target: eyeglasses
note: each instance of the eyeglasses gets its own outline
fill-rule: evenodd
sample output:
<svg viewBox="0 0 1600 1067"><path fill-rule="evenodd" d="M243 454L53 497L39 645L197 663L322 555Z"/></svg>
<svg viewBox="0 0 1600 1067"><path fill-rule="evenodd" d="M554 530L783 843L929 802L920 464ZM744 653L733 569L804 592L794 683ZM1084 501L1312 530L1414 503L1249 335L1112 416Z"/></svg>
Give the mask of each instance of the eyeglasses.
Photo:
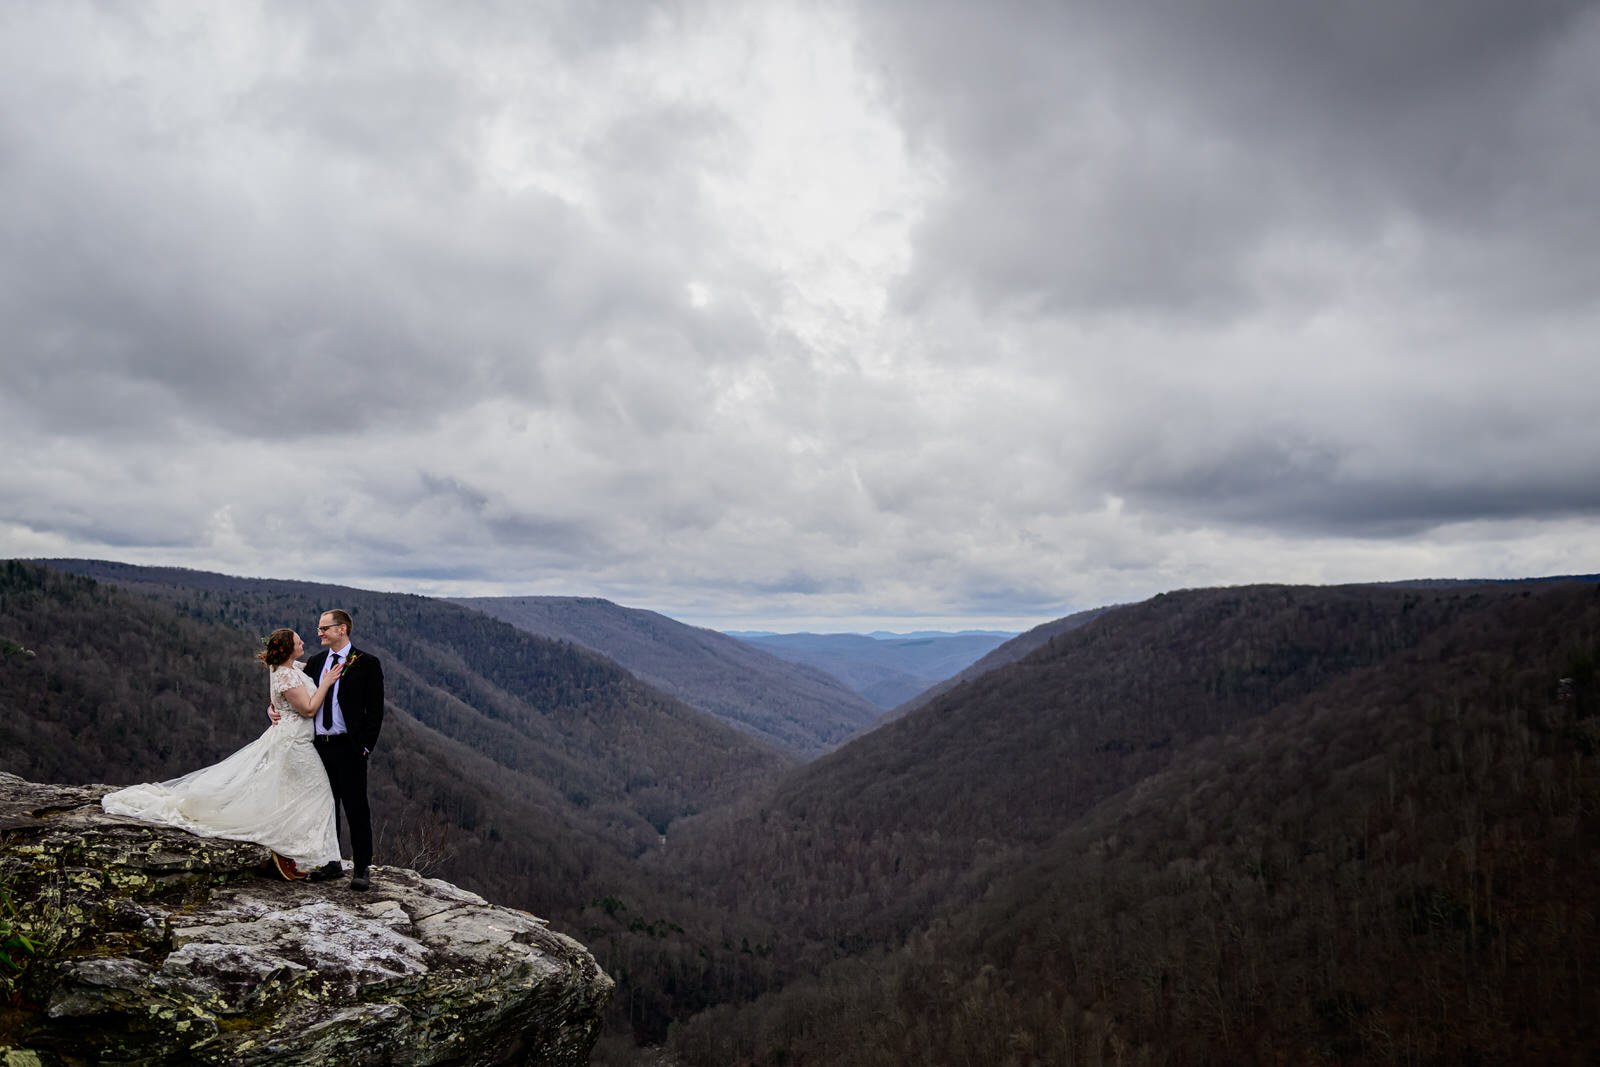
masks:
<svg viewBox="0 0 1600 1067"><path fill-rule="evenodd" d="M332 629L341 627L344 624L332 624L324 626L317 626L317 632L320 633L328 631Z"/></svg>

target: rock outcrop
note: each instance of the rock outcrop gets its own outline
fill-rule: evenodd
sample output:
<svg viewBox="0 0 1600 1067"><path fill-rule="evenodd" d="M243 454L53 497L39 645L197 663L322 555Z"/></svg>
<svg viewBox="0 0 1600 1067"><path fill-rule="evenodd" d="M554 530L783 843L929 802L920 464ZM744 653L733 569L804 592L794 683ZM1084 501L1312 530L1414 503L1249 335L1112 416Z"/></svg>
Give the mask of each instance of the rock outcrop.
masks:
<svg viewBox="0 0 1600 1067"><path fill-rule="evenodd" d="M488 904L476 895L405 869L375 867L372 892L359 895L335 883L284 882L264 874L270 856L261 846L203 838L102 813L98 800L109 788L37 785L0 772L0 1063L239 1064L586 1064L613 984L583 946L529 914Z"/></svg>

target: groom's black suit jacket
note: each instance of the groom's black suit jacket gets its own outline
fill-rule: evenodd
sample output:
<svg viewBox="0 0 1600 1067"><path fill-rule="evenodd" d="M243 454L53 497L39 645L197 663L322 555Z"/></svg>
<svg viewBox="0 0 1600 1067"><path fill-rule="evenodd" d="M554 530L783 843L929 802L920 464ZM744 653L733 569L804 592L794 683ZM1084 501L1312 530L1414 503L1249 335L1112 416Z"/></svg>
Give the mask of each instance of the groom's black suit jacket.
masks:
<svg viewBox="0 0 1600 1067"><path fill-rule="evenodd" d="M378 658L352 645L348 651L345 670L337 684L339 706L350 735L368 752L374 750L382 724L384 708L384 692L382 668ZM314 683L318 681L329 652L325 648L306 663L304 671Z"/></svg>

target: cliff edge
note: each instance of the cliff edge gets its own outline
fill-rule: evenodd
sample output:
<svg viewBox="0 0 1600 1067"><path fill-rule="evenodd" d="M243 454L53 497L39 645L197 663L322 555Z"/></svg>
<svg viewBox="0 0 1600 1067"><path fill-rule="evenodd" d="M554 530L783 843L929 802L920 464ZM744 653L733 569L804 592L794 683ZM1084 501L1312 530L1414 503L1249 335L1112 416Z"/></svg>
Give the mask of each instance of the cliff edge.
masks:
<svg viewBox="0 0 1600 1067"><path fill-rule="evenodd" d="M493 905L457 887L400 868L374 867L373 892L358 895L336 883L283 882L263 874L269 853L257 845L207 839L102 813L98 800L111 787L40 785L0 772L0 1062L54 1066L96 1061L129 1064L586 1064L613 984L584 947L527 913Z"/></svg>

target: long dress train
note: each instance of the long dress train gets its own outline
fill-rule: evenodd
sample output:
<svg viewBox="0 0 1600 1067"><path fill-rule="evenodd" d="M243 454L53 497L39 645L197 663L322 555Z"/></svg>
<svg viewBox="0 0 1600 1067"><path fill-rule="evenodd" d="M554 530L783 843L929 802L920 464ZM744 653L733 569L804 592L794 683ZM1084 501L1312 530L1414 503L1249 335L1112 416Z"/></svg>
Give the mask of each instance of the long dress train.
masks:
<svg viewBox="0 0 1600 1067"><path fill-rule="evenodd" d="M292 685L315 692L311 681L297 663L280 665L271 672L270 698L282 717L256 740L217 763L172 780L135 785L109 793L101 800L104 811L183 829L198 835L258 843L292 860L303 872L339 859L334 800L327 775L313 745L314 721L295 712L283 692Z"/></svg>

